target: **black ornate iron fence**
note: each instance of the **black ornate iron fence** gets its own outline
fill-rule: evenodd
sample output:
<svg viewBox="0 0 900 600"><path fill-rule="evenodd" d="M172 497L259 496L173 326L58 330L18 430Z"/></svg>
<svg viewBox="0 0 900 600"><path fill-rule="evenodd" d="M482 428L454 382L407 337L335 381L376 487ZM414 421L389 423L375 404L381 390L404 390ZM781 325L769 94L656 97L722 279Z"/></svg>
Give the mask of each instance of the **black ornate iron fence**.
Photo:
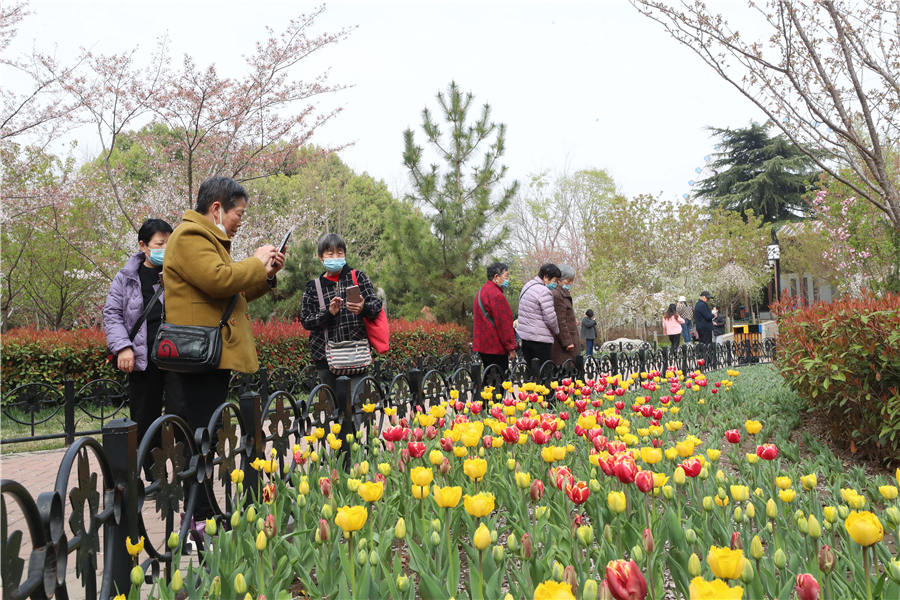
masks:
<svg viewBox="0 0 900 600"><path fill-rule="evenodd" d="M102 441L83 436L71 443L62 460L52 489L35 495L14 480L0 481L0 571L4 599L70 597L66 575L72 563L83 597L106 599L129 588L131 563L126 550L126 537L146 539L147 558L141 563L149 580L172 568L173 551L165 544L173 530L186 545L195 513L202 501L223 525L231 522L231 471L237 467L245 471L245 487L256 489L256 472L248 466L255 458L266 456L267 448L275 448L280 470L291 457L289 450L315 428L341 422L342 431L355 433L359 439L377 438L385 423L387 408L396 408L399 418L449 399L454 388L462 395L474 394L485 385L499 385L508 378L519 384L535 373L543 382L558 378L662 370L672 365L682 369L713 369L773 359L775 351L774 339L740 347L729 344L705 347L699 344L678 348L675 352L646 345L555 366L551 363L527 365L517 360L506 374L494 366L484 370L476 356L462 356L405 364L405 370L394 373L378 366L351 390L351 379L339 377L335 389L318 383L309 368L296 375L277 370L250 376L237 376L231 381L230 399L218 407L205 427L192 431L182 418L172 415L159 416L138 445L136 424L124 418L108 418L101 427ZM31 552L21 557L26 531L10 529L7 500L15 502L23 516ZM90 389L107 389L116 411L108 416L119 417L125 392L103 380ZM145 504L165 523L163 534L151 537L144 519ZM150 469L146 482L140 476L143 465ZM367 403L376 405L371 413L362 409ZM64 398L78 398L78 393L64 393ZM75 408L64 404L67 415Z"/></svg>

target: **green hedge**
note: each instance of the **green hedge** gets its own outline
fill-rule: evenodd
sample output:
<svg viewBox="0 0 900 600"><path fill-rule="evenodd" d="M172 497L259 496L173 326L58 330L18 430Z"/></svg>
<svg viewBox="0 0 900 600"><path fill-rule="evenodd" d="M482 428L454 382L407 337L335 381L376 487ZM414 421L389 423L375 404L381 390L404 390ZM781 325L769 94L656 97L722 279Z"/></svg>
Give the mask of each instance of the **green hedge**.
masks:
<svg viewBox="0 0 900 600"><path fill-rule="evenodd" d="M23 383L44 382L59 386L67 379L74 379L77 388L91 380L99 378L118 378L121 374L112 363L106 363L105 335L102 329L49 330L20 328L9 331L0 338L2 346L2 376L0 384L4 393ZM394 364L424 356L437 357L456 352L463 352L468 348L469 332L457 325L391 320L391 350L383 358ZM269 368L286 367L298 372L309 363L308 348L308 333L299 322L254 322L253 329L261 366Z"/></svg>
<svg viewBox="0 0 900 600"><path fill-rule="evenodd" d="M792 308L790 299L775 308L779 318L779 334L776 364L788 384L815 409L822 410L829 417L835 437L852 442L852 449L860 448L888 462L900 462L900 293L877 297L866 294L861 297L837 301L831 304L817 303L808 307Z"/></svg>

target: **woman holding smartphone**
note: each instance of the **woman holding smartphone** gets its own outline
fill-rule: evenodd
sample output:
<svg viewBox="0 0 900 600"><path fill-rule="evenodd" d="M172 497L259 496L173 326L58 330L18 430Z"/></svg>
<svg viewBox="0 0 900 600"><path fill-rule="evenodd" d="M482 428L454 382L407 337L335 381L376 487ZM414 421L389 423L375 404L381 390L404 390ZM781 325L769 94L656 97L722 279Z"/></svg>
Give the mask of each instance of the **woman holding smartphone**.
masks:
<svg viewBox="0 0 900 600"><path fill-rule="evenodd" d="M330 369L326 357L326 332L329 341L338 342L361 340L368 340L363 318L375 319L382 310L382 302L376 295L373 285L365 273L351 268L346 262L346 243L338 234L328 233L319 238L317 250L318 257L325 271L316 279L308 282L301 303L301 323L310 333L309 344L312 361L317 365L320 381L334 388L337 377ZM366 373L351 376L351 391ZM323 296L320 304L319 288Z"/></svg>

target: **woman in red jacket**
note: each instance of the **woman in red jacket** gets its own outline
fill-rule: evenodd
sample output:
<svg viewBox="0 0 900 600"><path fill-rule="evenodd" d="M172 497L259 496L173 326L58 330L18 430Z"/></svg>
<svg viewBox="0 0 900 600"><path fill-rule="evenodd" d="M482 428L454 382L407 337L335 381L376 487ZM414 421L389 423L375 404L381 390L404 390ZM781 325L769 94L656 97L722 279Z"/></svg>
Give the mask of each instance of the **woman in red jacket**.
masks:
<svg viewBox="0 0 900 600"><path fill-rule="evenodd" d="M473 304L474 317L473 322L473 350L481 355L484 368L495 363L507 373L509 367L509 360L515 358L516 344L511 308L503 292L509 285L509 273L507 264L496 262L487 267L487 280L476 295Z"/></svg>

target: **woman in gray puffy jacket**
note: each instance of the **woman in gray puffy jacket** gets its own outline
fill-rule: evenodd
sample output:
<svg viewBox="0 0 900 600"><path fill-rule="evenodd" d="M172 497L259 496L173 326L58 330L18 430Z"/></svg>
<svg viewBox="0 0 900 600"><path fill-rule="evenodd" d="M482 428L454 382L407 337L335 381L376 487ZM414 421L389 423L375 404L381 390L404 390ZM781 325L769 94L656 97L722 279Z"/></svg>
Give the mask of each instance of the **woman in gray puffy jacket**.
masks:
<svg viewBox="0 0 900 600"><path fill-rule="evenodd" d="M530 365L532 358L538 358L542 366L544 362L552 360L552 346L559 330L552 292L556 287L561 274L559 268L550 262L541 266L537 276L524 284L519 299L517 332L522 341L522 350L525 361Z"/></svg>

